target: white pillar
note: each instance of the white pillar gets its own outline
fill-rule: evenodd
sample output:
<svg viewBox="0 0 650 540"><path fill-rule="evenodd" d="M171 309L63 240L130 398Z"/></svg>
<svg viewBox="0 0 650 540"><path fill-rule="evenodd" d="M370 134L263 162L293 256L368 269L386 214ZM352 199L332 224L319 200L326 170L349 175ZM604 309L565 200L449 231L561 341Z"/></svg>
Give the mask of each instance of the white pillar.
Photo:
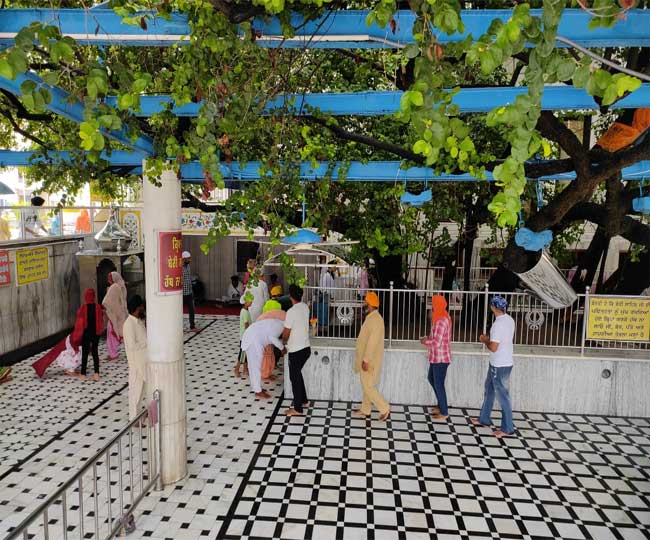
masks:
<svg viewBox="0 0 650 540"><path fill-rule="evenodd" d="M162 479L164 484L173 483L183 478L187 473L185 366L183 346L183 319L182 292L164 295L158 294L159 277L158 231L176 231L181 229L181 184L175 172L167 169L162 173L159 187L149 182L145 176L143 180L143 198L144 204L143 223L145 254L146 303L149 366L147 386L150 393L157 388L161 394L161 442ZM143 161L143 171L147 169Z"/></svg>

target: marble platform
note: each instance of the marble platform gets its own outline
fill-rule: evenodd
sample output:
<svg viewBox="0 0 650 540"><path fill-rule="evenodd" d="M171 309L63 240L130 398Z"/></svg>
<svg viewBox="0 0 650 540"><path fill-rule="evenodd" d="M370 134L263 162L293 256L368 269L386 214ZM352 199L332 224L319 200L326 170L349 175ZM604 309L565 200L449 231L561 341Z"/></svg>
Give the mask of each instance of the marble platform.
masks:
<svg viewBox="0 0 650 540"><path fill-rule="evenodd" d="M598 352L591 357L582 357L565 349L557 349L557 356L548 356L549 350L544 351L544 357L532 348L515 348L515 363L510 382L514 408L518 410L573 414L594 414L610 416L650 417L650 392L647 385L650 380L650 359L645 351ZM313 338L312 343L312 356L303 369L309 399L341 401L359 401L361 397L360 383L353 371L354 357L354 341ZM428 362L425 348L417 342L393 342L392 348L386 350L379 389L387 401L407 405L433 405L435 397L427 379ZM449 404L456 407L479 408L483 397L483 387L489 356L476 344L452 346L452 364L448 372L446 385ZM288 376L285 380L285 396L293 396ZM285 370L289 366L285 357Z"/></svg>

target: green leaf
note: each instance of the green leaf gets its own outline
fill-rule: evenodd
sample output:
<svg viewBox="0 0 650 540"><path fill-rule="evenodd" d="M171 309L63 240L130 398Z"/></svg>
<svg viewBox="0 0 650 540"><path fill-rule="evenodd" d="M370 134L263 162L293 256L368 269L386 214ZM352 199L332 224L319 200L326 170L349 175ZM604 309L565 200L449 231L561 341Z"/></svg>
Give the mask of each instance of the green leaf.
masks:
<svg viewBox="0 0 650 540"><path fill-rule="evenodd" d="M26 54L20 49L14 47L9 53L7 58L16 73L24 73L27 69L28 64Z"/></svg>
<svg viewBox="0 0 650 540"><path fill-rule="evenodd" d="M426 141L421 139L415 142L413 146L413 152L421 155L428 156L432 148L430 144Z"/></svg>
<svg viewBox="0 0 650 540"><path fill-rule="evenodd" d="M416 57L420 54L420 50L418 45L414 44L409 44L403 49L403 53L406 58L411 59L415 58Z"/></svg>
<svg viewBox="0 0 650 540"><path fill-rule="evenodd" d="M606 88L603 94L602 101L602 105L610 105L615 102L618 97L618 93L617 88L615 83Z"/></svg>
<svg viewBox="0 0 650 540"><path fill-rule="evenodd" d="M0 76L10 80L14 80L16 76L16 72L12 65L8 61L6 58L0 58Z"/></svg>
<svg viewBox="0 0 650 540"><path fill-rule="evenodd" d="M409 92L410 96L410 100L413 105L418 106L418 107L423 105L424 101L422 93L418 91L411 91Z"/></svg>
<svg viewBox="0 0 650 540"><path fill-rule="evenodd" d="M558 80L563 81L569 80L572 77L576 70L576 64L574 60L570 59L563 59L557 68L556 72Z"/></svg>
<svg viewBox="0 0 650 540"><path fill-rule="evenodd" d="M628 75L619 73L613 76L612 80L616 85L618 97L622 97L625 93L632 92L638 89L641 85L641 80L635 77L632 77Z"/></svg>
<svg viewBox="0 0 650 540"><path fill-rule="evenodd" d="M123 94L118 97L117 105L118 104L118 109L124 110L128 109L133 106L134 99L133 101L133 96L130 94Z"/></svg>
<svg viewBox="0 0 650 540"><path fill-rule="evenodd" d="M29 80L25 80L20 86L21 93L24 95L26 94L30 94L36 89L37 85L34 81Z"/></svg>
<svg viewBox="0 0 650 540"><path fill-rule="evenodd" d="M586 85L591 73L589 65L583 65L576 69L573 75L573 85L578 88L582 88Z"/></svg>

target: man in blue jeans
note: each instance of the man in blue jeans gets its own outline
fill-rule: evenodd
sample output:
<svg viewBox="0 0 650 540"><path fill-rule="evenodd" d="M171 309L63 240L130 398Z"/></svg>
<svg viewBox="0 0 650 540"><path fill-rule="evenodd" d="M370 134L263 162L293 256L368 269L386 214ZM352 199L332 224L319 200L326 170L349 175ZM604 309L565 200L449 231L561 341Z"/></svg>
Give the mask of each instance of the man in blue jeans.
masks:
<svg viewBox="0 0 650 540"><path fill-rule="evenodd" d="M491 414L496 394L502 412L501 427L493 433L499 438L513 435L515 430L513 422L512 406L508 388L508 383L513 365L513 344L515 328L515 321L506 313L508 304L506 299L500 296L494 296L489 304L496 319L491 327L489 336L485 334L480 335L480 342L486 346L490 352L490 364L485 382L485 388L484 401L478 419L472 417L471 422L477 426L491 426Z"/></svg>

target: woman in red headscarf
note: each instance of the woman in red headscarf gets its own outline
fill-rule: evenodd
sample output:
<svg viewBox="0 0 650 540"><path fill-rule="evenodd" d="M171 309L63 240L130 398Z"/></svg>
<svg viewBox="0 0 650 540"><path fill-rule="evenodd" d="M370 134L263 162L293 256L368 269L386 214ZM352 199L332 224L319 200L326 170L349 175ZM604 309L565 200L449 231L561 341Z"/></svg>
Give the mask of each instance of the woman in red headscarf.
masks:
<svg viewBox="0 0 650 540"><path fill-rule="evenodd" d="M61 341L32 365L39 377L43 377L45 371L50 364L56 360L63 367L67 374L74 375L75 363L78 367L78 361L73 361L73 357L77 355L82 346L82 364L84 368L87 361L88 350L92 347L93 337L96 336L96 344L103 330L103 323L101 306L95 303L95 290L88 288L84 294L84 303L78 310L72 334ZM92 353L97 360L95 366L95 377L98 381L98 356L95 352L97 345ZM83 345L86 335L88 347L83 359ZM82 366L82 372L85 376L85 370Z"/></svg>
<svg viewBox="0 0 650 540"><path fill-rule="evenodd" d="M103 331L102 306L96 302L96 296L94 288L87 288L84 294L84 303L78 310L72 341L75 343L81 343L82 351L82 358L81 371L78 378L86 379L88 354L92 352L94 367L93 381L99 381L99 358L98 349L99 339Z"/></svg>
<svg viewBox="0 0 650 540"><path fill-rule="evenodd" d="M448 406L445 385L447 369L451 361L451 352L450 348L451 336L451 319L447 311L447 302L443 296L435 294L432 298L432 324L429 336L421 338L420 342L427 347L429 364L428 379L434 391L438 404L432 411L434 420L446 420L448 416Z"/></svg>

